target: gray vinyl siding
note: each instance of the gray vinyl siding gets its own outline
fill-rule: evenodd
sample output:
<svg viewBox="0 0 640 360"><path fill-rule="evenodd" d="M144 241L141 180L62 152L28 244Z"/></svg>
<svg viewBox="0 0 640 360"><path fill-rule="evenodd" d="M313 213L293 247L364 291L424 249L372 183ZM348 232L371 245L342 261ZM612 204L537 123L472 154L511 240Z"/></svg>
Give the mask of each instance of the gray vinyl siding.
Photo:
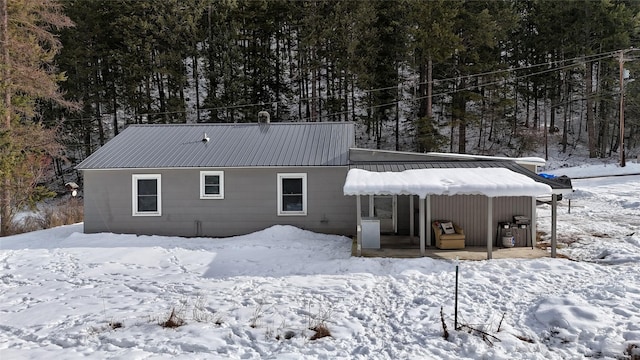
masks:
<svg viewBox="0 0 640 360"><path fill-rule="evenodd" d="M354 198L343 196L342 189L348 168L344 167L289 167L285 168L226 168L127 170L84 170L85 233L105 232L185 236L202 236L219 237L239 235L261 230L276 224L293 226L321 233L352 235L356 229L356 204ZM307 216L277 216L277 173L307 173ZM132 174L162 174L162 216L132 216ZM200 171L224 171L224 199L200 199Z"/></svg>
<svg viewBox="0 0 640 360"><path fill-rule="evenodd" d="M479 195L457 195L455 196L431 196L431 218L427 223L427 230L431 231L430 222L437 220L451 220L464 229L466 236L466 246L486 246L487 228L487 219L488 197ZM532 218L532 197L499 197L493 199L493 221L492 234L496 235L498 222L512 222L513 215L522 215ZM402 235L409 234L410 217L409 196L398 196L398 233ZM419 218L418 212L420 199L416 196L414 200L414 235L419 235ZM525 242L520 240L515 246L526 246Z"/></svg>

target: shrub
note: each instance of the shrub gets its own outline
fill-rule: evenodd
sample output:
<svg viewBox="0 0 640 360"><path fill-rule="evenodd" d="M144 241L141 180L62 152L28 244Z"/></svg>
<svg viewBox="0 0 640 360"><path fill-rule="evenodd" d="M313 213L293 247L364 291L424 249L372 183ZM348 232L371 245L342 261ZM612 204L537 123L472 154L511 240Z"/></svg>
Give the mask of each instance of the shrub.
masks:
<svg viewBox="0 0 640 360"><path fill-rule="evenodd" d="M329 330L326 326L325 324L319 324L309 329L315 331L315 334L310 337L310 340L314 340L319 339L325 337L329 337L332 335L331 334Z"/></svg>
<svg viewBox="0 0 640 360"><path fill-rule="evenodd" d="M185 322L183 318L176 312L175 308L172 308L171 312L168 317L165 321L160 322L160 325L165 328L176 328L181 326L185 324Z"/></svg>
<svg viewBox="0 0 640 360"><path fill-rule="evenodd" d="M83 221L83 205L81 200L77 198L71 198L52 205L43 206L36 214L26 216L22 220L13 223L9 230L9 234L17 234L52 228L64 225L68 225L78 223Z"/></svg>

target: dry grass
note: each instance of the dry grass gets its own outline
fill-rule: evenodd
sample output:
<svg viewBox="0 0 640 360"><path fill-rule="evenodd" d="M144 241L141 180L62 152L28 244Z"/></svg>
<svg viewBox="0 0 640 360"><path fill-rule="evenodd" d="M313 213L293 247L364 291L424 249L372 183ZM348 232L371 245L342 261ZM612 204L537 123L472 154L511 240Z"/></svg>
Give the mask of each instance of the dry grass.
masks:
<svg viewBox="0 0 640 360"><path fill-rule="evenodd" d="M108 324L109 327L114 330L119 328L123 328L124 326L123 322L115 321L110 321Z"/></svg>
<svg viewBox="0 0 640 360"><path fill-rule="evenodd" d="M248 325L252 328L256 328L258 327L260 323L260 319L263 317L264 313L263 303L262 302L258 302L258 304L250 320L250 325Z"/></svg>
<svg viewBox="0 0 640 360"><path fill-rule="evenodd" d="M536 342L532 339L528 337L519 335L514 335L515 337L524 342L530 343L532 344Z"/></svg>
<svg viewBox="0 0 640 360"><path fill-rule="evenodd" d="M174 307L171 311L170 315L168 317L165 321L161 321L159 325L165 328L176 328L185 325L185 321L176 311Z"/></svg>
<svg viewBox="0 0 640 360"><path fill-rule="evenodd" d="M330 337L332 335L331 334L328 328L324 324L319 324L309 329L316 332L315 333L315 334L310 337L310 340L315 340L326 337Z"/></svg>
<svg viewBox="0 0 640 360"><path fill-rule="evenodd" d="M276 337L276 340L288 340L294 337L295 337L296 333L294 331L288 330L282 335L278 334Z"/></svg>
<svg viewBox="0 0 640 360"><path fill-rule="evenodd" d="M633 360L640 360L640 345L632 343L629 343L624 354L628 356L628 359Z"/></svg>
<svg viewBox="0 0 640 360"><path fill-rule="evenodd" d="M443 307L441 306L440 314L441 318L442 328L443 326L443 338L447 341L449 337L449 333L447 329L446 323L444 317L443 311Z"/></svg>
<svg viewBox="0 0 640 360"><path fill-rule="evenodd" d="M83 211L83 205L81 200L77 198L71 198L56 205L47 206L40 210L38 214L26 216L21 222L14 222L10 229L10 234L17 234L29 232L82 222L84 218Z"/></svg>

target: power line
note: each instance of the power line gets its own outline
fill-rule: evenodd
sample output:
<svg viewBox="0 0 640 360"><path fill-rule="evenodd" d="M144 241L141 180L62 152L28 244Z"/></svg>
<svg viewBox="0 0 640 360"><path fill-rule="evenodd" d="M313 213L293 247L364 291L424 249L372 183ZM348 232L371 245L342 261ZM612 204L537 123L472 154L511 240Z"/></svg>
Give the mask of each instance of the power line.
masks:
<svg viewBox="0 0 640 360"><path fill-rule="evenodd" d="M573 68L580 64L570 64L564 66L545 70L534 73L527 74L508 79L502 79L491 82L475 85L470 85L466 87L450 91L448 91L432 94L431 97L439 97L453 94L461 91L465 91L488 86L502 84L507 81L514 81L551 72ZM368 108L379 108L394 105L403 100L397 100L384 104L378 104ZM422 96L418 97L412 97L411 100L420 100L430 97L428 96ZM470 78L467 76L460 76L460 77L445 79L448 80L459 80L463 78ZM611 55L607 53L609 55L593 60L592 61L600 60L608 57ZM434 82L439 82L444 80L434 80ZM605 55L604 53L599 55Z"/></svg>
<svg viewBox="0 0 640 360"><path fill-rule="evenodd" d="M439 79L436 81L449 81L458 80L463 77L470 79L477 77L483 77L483 76L507 73L535 68L545 66L550 66L564 63L577 61L584 62L595 61L607 58L613 55L618 54L620 50L616 50L603 53L583 56L549 62L535 64L512 68L491 71L487 72L465 75L448 78ZM398 85L394 86L364 90L364 92L372 92L388 90L397 88ZM399 83L401 84L409 83L408 84L424 85L428 82L415 82L409 80ZM572 66L578 65L577 63Z"/></svg>

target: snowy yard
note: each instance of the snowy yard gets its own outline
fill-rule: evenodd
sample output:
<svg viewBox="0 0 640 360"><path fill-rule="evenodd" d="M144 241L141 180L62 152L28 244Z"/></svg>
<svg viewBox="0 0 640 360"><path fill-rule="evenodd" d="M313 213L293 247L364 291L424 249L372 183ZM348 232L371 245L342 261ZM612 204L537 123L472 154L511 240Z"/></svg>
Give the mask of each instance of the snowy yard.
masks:
<svg viewBox="0 0 640 360"><path fill-rule="evenodd" d="M253 359L339 359L561 359L589 357L615 359L631 358L628 352L640 352L640 316L640 175L575 181L570 215L564 199L559 208L558 241L571 243L558 252L578 261L563 259L460 261L459 321L492 335L484 339L465 330L454 331L454 298L455 262L427 258L411 259L350 258L351 241L345 237L321 235L282 225L246 236L223 239L193 239L106 234L84 235L80 224L0 239L0 358L5 359L66 359L91 358L146 359ZM186 323L178 328L161 327L173 308ZM538 229L549 229L550 207L539 207ZM332 336L311 341L313 325L325 324ZM443 338L441 306L449 333L448 341Z"/></svg>

